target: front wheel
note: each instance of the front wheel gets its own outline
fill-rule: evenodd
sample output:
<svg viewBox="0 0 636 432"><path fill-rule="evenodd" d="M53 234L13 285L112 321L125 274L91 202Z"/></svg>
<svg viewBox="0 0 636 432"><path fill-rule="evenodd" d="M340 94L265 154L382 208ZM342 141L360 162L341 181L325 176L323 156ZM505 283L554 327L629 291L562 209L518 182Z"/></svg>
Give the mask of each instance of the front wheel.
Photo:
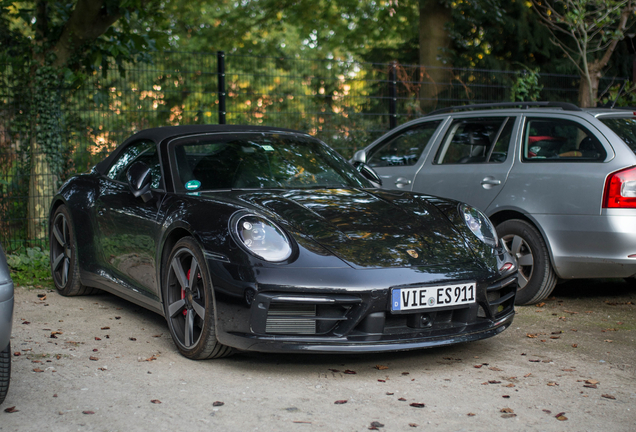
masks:
<svg viewBox="0 0 636 432"><path fill-rule="evenodd" d="M518 270L518 289L515 301L516 305L526 305L536 303L546 299L552 292L558 279L552 268L547 247L541 235L531 224L523 220L511 219L503 222L497 226L497 233L504 241L511 253L517 258Z"/></svg>
<svg viewBox="0 0 636 432"><path fill-rule="evenodd" d="M79 267L77 259L77 247L75 233L67 207L63 205L55 210L50 227L50 255L51 273L56 287L59 293L65 296L85 295L95 293L96 289L82 285L80 281L79 272Z"/></svg>
<svg viewBox="0 0 636 432"><path fill-rule="evenodd" d="M214 300L211 280L203 254L195 241L192 237L185 237L177 242L174 246L167 262L168 267L163 270L164 277L163 290L164 311L172 337L179 351L186 357L197 360L224 357L232 353L232 349L219 343L216 338L215 325Z"/></svg>
<svg viewBox="0 0 636 432"><path fill-rule="evenodd" d="M11 365L10 350L10 343L4 350L0 352L0 404L2 404L5 399L8 392L9 385L10 381Z"/></svg>

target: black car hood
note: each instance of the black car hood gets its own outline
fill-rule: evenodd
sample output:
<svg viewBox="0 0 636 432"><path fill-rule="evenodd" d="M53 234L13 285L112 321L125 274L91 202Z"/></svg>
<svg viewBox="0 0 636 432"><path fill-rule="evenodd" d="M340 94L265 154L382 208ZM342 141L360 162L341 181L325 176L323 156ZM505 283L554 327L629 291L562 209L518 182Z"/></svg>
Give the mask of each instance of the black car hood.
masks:
<svg viewBox="0 0 636 432"><path fill-rule="evenodd" d="M278 220L290 225L295 230L310 238L352 266L361 267L451 266L455 268L458 263L474 260L474 256L464 240L445 215L421 196L411 194L353 189L313 189L309 190L290 190L249 192L245 191L235 191L235 198L275 214Z"/></svg>

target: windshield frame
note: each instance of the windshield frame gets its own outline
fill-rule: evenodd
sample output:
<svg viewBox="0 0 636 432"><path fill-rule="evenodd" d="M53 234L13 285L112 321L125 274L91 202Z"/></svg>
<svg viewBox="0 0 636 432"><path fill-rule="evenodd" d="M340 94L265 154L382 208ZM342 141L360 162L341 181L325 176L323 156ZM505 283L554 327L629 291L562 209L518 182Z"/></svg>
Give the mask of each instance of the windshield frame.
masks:
<svg viewBox="0 0 636 432"><path fill-rule="evenodd" d="M265 132L247 131L245 132L225 132L205 133L183 136L171 139L167 144L167 149L173 186L173 190L177 193L193 193L197 194L203 192L239 190L259 190L274 189L283 190L306 189L353 188L374 188L373 184L359 173L351 164L336 151L323 142L313 137L300 133L279 131ZM195 190L186 188L180 177L176 152L177 146L191 146L211 144L242 140L247 144L258 138L262 139L271 136L276 139L289 140L300 142L312 143L320 146L322 156L329 158L329 164L344 183L337 185L326 185L322 184L306 185L296 185L287 187L280 185L273 187L232 187L206 188L202 185Z"/></svg>

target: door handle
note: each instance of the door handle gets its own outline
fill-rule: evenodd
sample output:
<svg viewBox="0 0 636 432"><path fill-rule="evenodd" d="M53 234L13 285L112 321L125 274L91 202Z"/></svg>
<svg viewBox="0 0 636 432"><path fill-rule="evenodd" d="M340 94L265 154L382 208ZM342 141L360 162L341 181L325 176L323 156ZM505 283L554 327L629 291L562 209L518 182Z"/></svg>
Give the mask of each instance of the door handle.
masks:
<svg viewBox="0 0 636 432"><path fill-rule="evenodd" d="M402 177L400 177L396 179L395 184L398 188L403 188L403 187L411 184L412 182L412 181Z"/></svg>
<svg viewBox="0 0 636 432"><path fill-rule="evenodd" d="M489 176L484 178L481 182L482 187L487 190L491 189L496 186L498 186L502 184L501 180L495 179L495 178L491 176Z"/></svg>
<svg viewBox="0 0 636 432"><path fill-rule="evenodd" d="M501 185L501 180L498 180L491 177L485 177L481 182L482 185Z"/></svg>

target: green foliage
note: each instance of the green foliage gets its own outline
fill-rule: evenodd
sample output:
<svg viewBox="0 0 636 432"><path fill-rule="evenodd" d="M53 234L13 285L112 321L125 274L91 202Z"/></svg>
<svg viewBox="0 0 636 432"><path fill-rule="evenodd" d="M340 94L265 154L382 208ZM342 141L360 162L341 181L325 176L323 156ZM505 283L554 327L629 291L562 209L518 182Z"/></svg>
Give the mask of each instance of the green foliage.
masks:
<svg viewBox="0 0 636 432"><path fill-rule="evenodd" d="M627 107L631 107L636 108L636 84L629 81L627 81L623 84L617 84L611 87L605 95L601 96L601 102L604 106Z"/></svg>
<svg viewBox="0 0 636 432"><path fill-rule="evenodd" d="M539 69L530 69L517 72L517 78L511 89L511 101L536 101L540 98L540 93L544 86L539 85Z"/></svg>
<svg viewBox="0 0 636 432"><path fill-rule="evenodd" d="M53 283L50 271L50 263L48 251L44 251L38 247L22 249L14 253L7 255L7 262L11 271L11 275L15 285L20 286L46 286L51 287Z"/></svg>

